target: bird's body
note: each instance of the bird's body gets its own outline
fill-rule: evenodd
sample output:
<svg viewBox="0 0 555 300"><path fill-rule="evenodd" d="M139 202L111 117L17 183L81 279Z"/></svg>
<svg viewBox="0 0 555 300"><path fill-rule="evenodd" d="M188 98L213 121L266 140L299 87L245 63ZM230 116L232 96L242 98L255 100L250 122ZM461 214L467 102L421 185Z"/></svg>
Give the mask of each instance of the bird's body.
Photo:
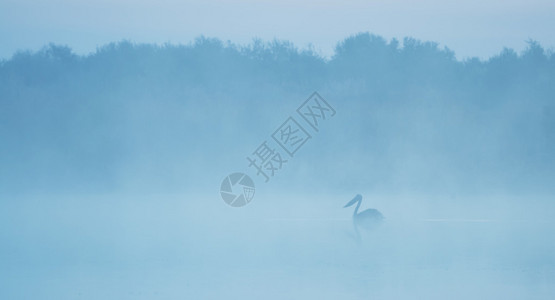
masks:
<svg viewBox="0 0 555 300"><path fill-rule="evenodd" d="M355 223L361 228L366 229L370 229L374 227L380 223L383 219L383 216L378 210L374 209L368 209L353 217Z"/></svg>
<svg viewBox="0 0 555 300"><path fill-rule="evenodd" d="M360 241L360 234L359 229L368 230L375 228L380 225L384 218L382 214L378 210L374 209L367 209L359 213L358 211L360 207L362 200L362 195L358 194L348 203L343 207L348 207L354 205L356 202L357 204L353 214L353 223L357 237L357 241L361 242Z"/></svg>

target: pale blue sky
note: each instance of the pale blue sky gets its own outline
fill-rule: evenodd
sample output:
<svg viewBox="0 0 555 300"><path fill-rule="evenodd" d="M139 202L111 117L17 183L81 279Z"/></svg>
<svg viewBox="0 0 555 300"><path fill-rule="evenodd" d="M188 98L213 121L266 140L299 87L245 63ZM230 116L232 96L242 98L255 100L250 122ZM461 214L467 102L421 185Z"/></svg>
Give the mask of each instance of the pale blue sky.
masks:
<svg viewBox="0 0 555 300"><path fill-rule="evenodd" d="M331 55L336 43L349 35L359 32L367 31L389 38L411 36L419 39L436 41L454 50L459 58L474 56L485 58L497 53L505 46L520 50L524 49L527 39L535 39L547 48L555 47L555 0L468 0L464 1L442 0L427 0L415 1L403 0L369 1L312 0L304 1L280 0L237 0L233 1L215 0L196 1L180 0L99 0L95 1L73 0L0 0L0 58L9 58L18 49L37 49L50 42L69 45L77 53L88 53L109 42L127 39L137 42L174 43L187 43L200 35L219 38L237 43L248 43L256 36L268 41L274 38L289 40L304 48L310 43L324 55Z"/></svg>

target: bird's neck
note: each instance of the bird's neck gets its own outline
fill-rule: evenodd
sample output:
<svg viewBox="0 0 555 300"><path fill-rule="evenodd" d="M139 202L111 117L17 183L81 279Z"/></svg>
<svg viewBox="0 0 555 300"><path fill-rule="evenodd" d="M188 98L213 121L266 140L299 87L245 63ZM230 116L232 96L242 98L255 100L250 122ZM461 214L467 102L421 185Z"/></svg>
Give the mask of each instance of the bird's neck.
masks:
<svg viewBox="0 0 555 300"><path fill-rule="evenodd" d="M361 201L359 201L358 200L357 205L354 211L353 216L357 215L359 207L360 207L361 203Z"/></svg>

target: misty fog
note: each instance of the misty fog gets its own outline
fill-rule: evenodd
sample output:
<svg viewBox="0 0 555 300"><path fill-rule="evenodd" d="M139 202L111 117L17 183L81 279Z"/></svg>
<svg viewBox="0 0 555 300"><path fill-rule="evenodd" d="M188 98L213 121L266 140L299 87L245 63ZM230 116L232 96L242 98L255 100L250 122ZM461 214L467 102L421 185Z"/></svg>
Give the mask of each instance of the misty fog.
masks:
<svg viewBox="0 0 555 300"><path fill-rule="evenodd" d="M188 45L153 45L123 41L102 46L90 55L75 55L69 46L51 44L36 52L20 51L0 63L0 299L331 299L551 299L555 294L555 101L555 53L532 40L522 54L506 48L487 60L473 59L457 60L452 50L417 39L389 40L364 32L339 41L332 57L324 58L310 48L298 48L290 42L254 40L246 46L202 36ZM320 130L266 183L245 159L264 141L316 90L338 112L321 124ZM232 172L245 172L255 181L256 189L252 202L243 207L229 207L220 196L221 181ZM372 229L359 231L353 223L354 206L343 208L357 193L362 195L360 211L373 208L384 216Z"/></svg>

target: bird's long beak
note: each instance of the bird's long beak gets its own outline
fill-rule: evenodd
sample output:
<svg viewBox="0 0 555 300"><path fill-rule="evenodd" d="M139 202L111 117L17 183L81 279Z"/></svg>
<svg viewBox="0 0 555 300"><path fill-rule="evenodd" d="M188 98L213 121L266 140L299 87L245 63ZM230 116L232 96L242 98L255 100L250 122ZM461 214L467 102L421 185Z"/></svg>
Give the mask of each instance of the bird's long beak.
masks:
<svg viewBox="0 0 555 300"><path fill-rule="evenodd" d="M353 199L344 206L344 208L348 207L359 201L361 201L362 197L360 194L357 194Z"/></svg>

